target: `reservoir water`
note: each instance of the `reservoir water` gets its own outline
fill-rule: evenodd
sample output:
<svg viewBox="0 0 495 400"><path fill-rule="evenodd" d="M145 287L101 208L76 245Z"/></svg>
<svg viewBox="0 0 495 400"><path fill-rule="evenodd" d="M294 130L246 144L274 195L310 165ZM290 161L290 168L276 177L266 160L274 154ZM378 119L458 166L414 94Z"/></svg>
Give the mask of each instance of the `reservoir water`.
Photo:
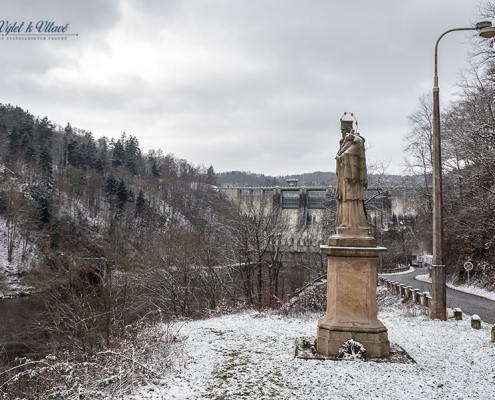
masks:
<svg viewBox="0 0 495 400"><path fill-rule="evenodd" d="M35 359L48 354L49 348L45 334L43 334L39 316L43 309L40 295L34 295L0 300L0 359L4 365L12 360L16 357L26 357Z"/></svg>

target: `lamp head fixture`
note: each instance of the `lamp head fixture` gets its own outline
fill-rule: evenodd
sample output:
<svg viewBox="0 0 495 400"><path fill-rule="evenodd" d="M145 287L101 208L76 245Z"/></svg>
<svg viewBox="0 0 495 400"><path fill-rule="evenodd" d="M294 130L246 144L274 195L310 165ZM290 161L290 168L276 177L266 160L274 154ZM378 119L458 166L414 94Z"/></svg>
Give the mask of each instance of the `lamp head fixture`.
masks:
<svg viewBox="0 0 495 400"><path fill-rule="evenodd" d="M476 28L479 32L479 36L485 39L487 39L495 37L495 29L492 25L492 21L483 21L476 24Z"/></svg>

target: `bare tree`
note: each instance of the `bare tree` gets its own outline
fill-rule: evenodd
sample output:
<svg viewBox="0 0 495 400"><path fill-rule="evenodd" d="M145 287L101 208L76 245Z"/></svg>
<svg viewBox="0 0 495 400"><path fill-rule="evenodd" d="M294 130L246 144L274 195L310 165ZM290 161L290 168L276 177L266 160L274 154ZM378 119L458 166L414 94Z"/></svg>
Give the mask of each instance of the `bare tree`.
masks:
<svg viewBox="0 0 495 400"><path fill-rule="evenodd" d="M408 156L405 161L407 170L410 174L423 176L424 186L428 190L431 186L432 156L432 101L431 96L424 94L419 98L419 103L416 109L412 114L408 116L410 128L404 139L405 143L404 151Z"/></svg>

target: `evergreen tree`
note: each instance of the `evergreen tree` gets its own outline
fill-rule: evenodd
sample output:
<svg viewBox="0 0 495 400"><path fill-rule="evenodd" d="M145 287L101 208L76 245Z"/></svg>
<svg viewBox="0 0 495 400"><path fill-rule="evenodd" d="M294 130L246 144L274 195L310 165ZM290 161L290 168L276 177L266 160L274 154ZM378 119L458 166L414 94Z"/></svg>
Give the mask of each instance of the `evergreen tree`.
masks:
<svg viewBox="0 0 495 400"><path fill-rule="evenodd" d="M12 155L15 155L18 151L20 146L20 142L21 138L18 131L16 126L13 126L13 127L9 135L9 150Z"/></svg>
<svg viewBox="0 0 495 400"><path fill-rule="evenodd" d="M84 148L83 152L84 156L84 161L85 169L89 170L94 168L95 166L96 161L97 157L97 149L96 144L93 138L91 133L90 133L86 135L86 137L87 141Z"/></svg>
<svg viewBox="0 0 495 400"><path fill-rule="evenodd" d="M25 152L25 160L28 162L34 162L36 157L36 152L35 148L31 145L30 145L26 147Z"/></svg>
<svg viewBox="0 0 495 400"><path fill-rule="evenodd" d="M123 179L120 179L117 189L116 193L118 201L118 207L119 209L123 208L124 204L128 201L129 195L127 188Z"/></svg>
<svg viewBox="0 0 495 400"><path fill-rule="evenodd" d="M210 166L207 171L206 178L206 183L213 185L218 185L215 172L213 166Z"/></svg>
<svg viewBox="0 0 495 400"><path fill-rule="evenodd" d="M161 175L161 173L160 169L157 164L156 160L153 160L152 165L151 171L153 176L158 177L162 176Z"/></svg>
<svg viewBox="0 0 495 400"><path fill-rule="evenodd" d="M138 160L140 156L139 142L136 137L130 136L128 140L125 141L125 164L129 170L133 175L137 175L138 171Z"/></svg>
<svg viewBox="0 0 495 400"><path fill-rule="evenodd" d="M47 174L50 178L51 177L53 172L52 161L52 157L49 148L49 146L45 145L42 149L40 155L39 163L41 167L43 172Z"/></svg>
<svg viewBox="0 0 495 400"><path fill-rule="evenodd" d="M36 202L39 213L39 220L44 223L49 223L51 220L53 211L52 208L53 207L52 200L52 191L53 189L49 181L43 180L37 184L30 187L30 192L31 196Z"/></svg>
<svg viewBox="0 0 495 400"><path fill-rule="evenodd" d="M138 194L138 196L136 200L136 209L141 210L145 207L146 203L146 202L143 191L141 189Z"/></svg>
<svg viewBox="0 0 495 400"><path fill-rule="evenodd" d="M104 138L99 138L97 141L97 148L99 148L98 155L98 156L95 162L95 168L98 172L103 173L105 172L105 168L107 164L108 152L108 141L106 137L102 137Z"/></svg>
<svg viewBox="0 0 495 400"><path fill-rule="evenodd" d="M41 193L36 200L38 204L40 212L40 221L45 223L49 223L51 219L52 215L51 206L51 196L47 193Z"/></svg>
<svg viewBox="0 0 495 400"><path fill-rule="evenodd" d="M68 163L68 142L67 135L64 135L62 139L62 148L63 146L62 158L59 162L60 164L60 168L65 168L65 167Z"/></svg>
<svg viewBox="0 0 495 400"><path fill-rule="evenodd" d="M117 191L119 183L112 173L106 180L105 184L106 192L107 196L112 195L117 193Z"/></svg>
<svg viewBox="0 0 495 400"><path fill-rule="evenodd" d="M102 174L103 174L104 170L104 163L101 157L99 155L95 161L94 167L96 171Z"/></svg>
<svg viewBox="0 0 495 400"><path fill-rule="evenodd" d="M30 114L26 114L22 119L19 130L20 140L20 146L23 152L26 161L30 162L34 160L36 155L34 139L34 123L33 118Z"/></svg>
<svg viewBox="0 0 495 400"><path fill-rule="evenodd" d="M135 206L135 212L136 216L140 216L140 217L144 216L146 208L146 200L144 196L144 194L142 190L140 190L136 199Z"/></svg>
<svg viewBox="0 0 495 400"><path fill-rule="evenodd" d="M40 122L38 119L36 129L38 137L38 143L41 145L47 145L51 147L51 143L53 134L53 126L51 122L49 121L47 117L44 117Z"/></svg>
<svg viewBox="0 0 495 400"><path fill-rule="evenodd" d="M124 145L120 139L116 141L118 142L114 142L110 143L113 145L112 166L115 168L125 164L125 160L126 156Z"/></svg>
<svg viewBox="0 0 495 400"><path fill-rule="evenodd" d="M67 145L67 159L68 163L74 167L78 168L80 165L80 160L81 158L79 152L79 148L78 143L75 139L70 139Z"/></svg>

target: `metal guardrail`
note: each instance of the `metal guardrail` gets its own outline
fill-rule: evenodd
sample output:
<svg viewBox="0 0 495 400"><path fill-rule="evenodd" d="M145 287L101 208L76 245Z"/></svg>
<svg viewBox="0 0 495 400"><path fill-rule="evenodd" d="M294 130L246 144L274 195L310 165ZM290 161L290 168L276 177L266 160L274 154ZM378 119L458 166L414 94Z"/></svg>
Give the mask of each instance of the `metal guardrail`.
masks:
<svg viewBox="0 0 495 400"><path fill-rule="evenodd" d="M395 268L383 269L378 273L381 274L389 274L394 273L405 272L409 270L410 268L410 266L403 266L405 267Z"/></svg>

